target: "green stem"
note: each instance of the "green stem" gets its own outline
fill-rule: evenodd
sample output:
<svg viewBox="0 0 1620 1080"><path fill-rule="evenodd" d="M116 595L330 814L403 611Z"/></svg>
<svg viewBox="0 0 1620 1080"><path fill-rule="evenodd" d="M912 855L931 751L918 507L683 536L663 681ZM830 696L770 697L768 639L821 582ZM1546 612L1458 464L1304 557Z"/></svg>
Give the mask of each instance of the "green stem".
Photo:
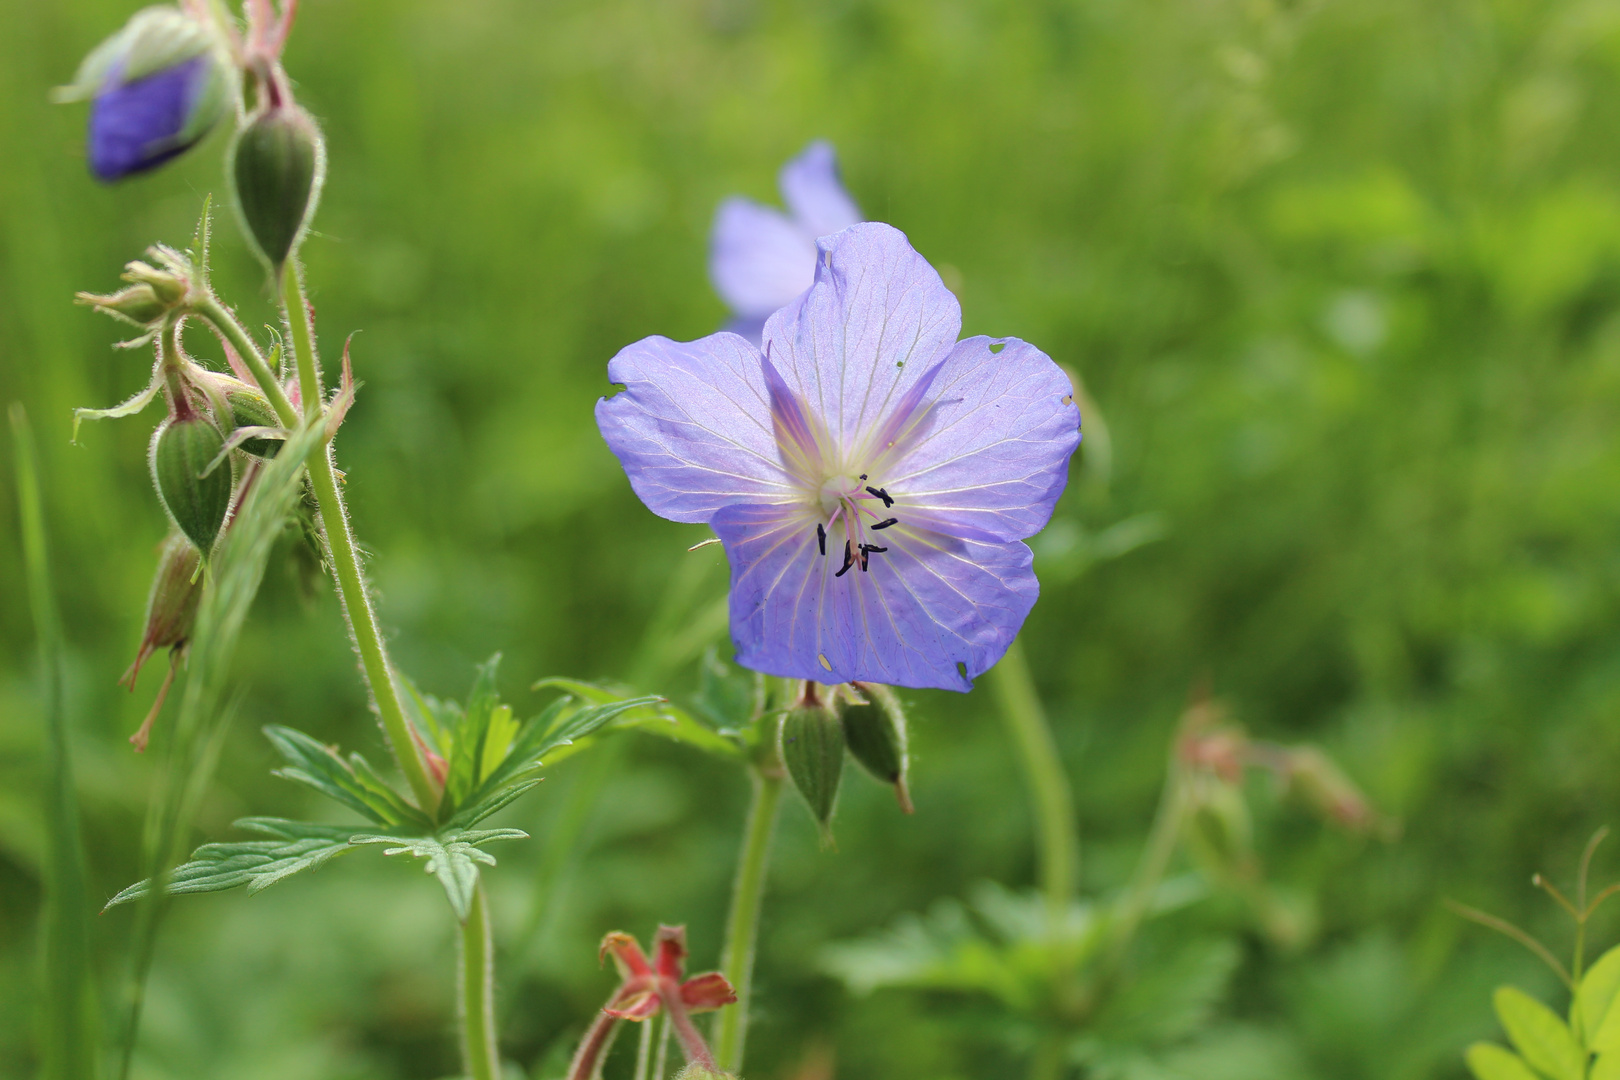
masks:
<svg viewBox="0 0 1620 1080"><path fill-rule="evenodd" d="M230 343L252 370L282 425L290 431L298 426L299 416L286 395L276 374L272 372L265 357L234 315L215 297L210 295L196 306L196 311L210 322Z"/></svg>
<svg viewBox="0 0 1620 1080"><path fill-rule="evenodd" d="M1015 641L989 675L1004 718L1013 737L1030 786L1030 796L1039 838L1039 875L1048 910L1049 929L1055 934L1061 929L1076 888L1079 847L1071 793L1053 737L1019 641Z"/></svg>
<svg viewBox="0 0 1620 1080"><path fill-rule="evenodd" d="M473 899L466 921L462 925L460 956L459 998L464 1060L467 1076L472 1080L497 1080L500 1072L493 1003L493 942L485 887L481 880L475 887Z"/></svg>
<svg viewBox="0 0 1620 1080"><path fill-rule="evenodd" d="M1182 770L1178 759L1173 755L1147 844L1120 909L1107 964L1110 974L1121 962L1130 943L1152 904L1154 894L1164 877L1180 837L1185 796Z"/></svg>
<svg viewBox="0 0 1620 1080"><path fill-rule="evenodd" d="M781 774L751 769L752 793L737 870L722 957L722 971L738 996L735 1004L722 1008L717 1017L715 1056L721 1070L739 1074L743 1063L757 937L769 856L783 785Z"/></svg>
<svg viewBox="0 0 1620 1080"><path fill-rule="evenodd" d="M420 807L431 816L440 798L428 774L409 729L364 580L363 568L350 530L347 513L334 477L330 441L322 451L311 455L307 466L331 555L343 609L380 717L395 756ZM306 415L316 415L324 406L310 320L301 275L292 259L288 262L284 305L297 367L302 403Z"/></svg>

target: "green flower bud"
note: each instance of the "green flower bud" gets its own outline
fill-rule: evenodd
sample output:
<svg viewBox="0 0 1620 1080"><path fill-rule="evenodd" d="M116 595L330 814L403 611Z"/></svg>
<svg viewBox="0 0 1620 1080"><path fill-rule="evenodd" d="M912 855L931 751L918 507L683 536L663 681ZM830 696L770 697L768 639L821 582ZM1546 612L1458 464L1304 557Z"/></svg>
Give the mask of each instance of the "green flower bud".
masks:
<svg viewBox="0 0 1620 1080"><path fill-rule="evenodd" d="M271 267L278 271L295 247L314 212L324 175L325 157L324 145L317 125L307 112L295 105L274 105L258 112L239 131L231 152L231 176L234 184L237 205L248 234Z"/></svg>
<svg viewBox="0 0 1620 1080"><path fill-rule="evenodd" d="M170 420L158 429L151 444L150 464L156 488L165 507L176 526L199 550L203 558L207 557L222 527L229 508L232 485L231 470L223 464L204 477L203 472L224 449L224 439L213 424L197 416Z"/></svg>
<svg viewBox="0 0 1620 1080"><path fill-rule="evenodd" d="M827 690L812 682L806 682L798 700L784 717L779 736L781 757L795 787L806 802L822 831L824 839L830 839L828 826L833 815L842 772L845 747L844 729L829 697L824 703L821 696Z"/></svg>
<svg viewBox="0 0 1620 1080"><path fill-rule="evenodd" d="M75 295L75 302L91 307L114 318L142 328L150 328L159 322L169 307L147 283L139 283L110 294L95 294L81 291Z"/></svg>
<svg viewBox="0 0 1620 1080"><path fill-rule="evenodd" d="M164 544L148 601L143 635L136 659L120 681L132 689L142 664L158 649L183 647L189 639L203 589L203 578L199 573L200 553L183 535L171 534Z"/></svg>
<svg viewBox="0 0 1620 1080"><path fill-rule="evenodd" d="M253 388L227 390L225 395L231 409L235 427L263 427L280 428L280 421L267 398ZM253 456L266 459L275 457L281 447L282 440L267 438L248 438L239 444L240 449Z"/></svg>
<svg viewBox="0 0 1620 1080"><path fill-rule="evenodd" d="M906 781L908 763L906 723L902 707L892 690L883 684L853 683L852 687L866 699L847 706L842 716L843 731L850 753L863 768L876 778L893 786L902 810L907 813L913 812Z"/></svg>

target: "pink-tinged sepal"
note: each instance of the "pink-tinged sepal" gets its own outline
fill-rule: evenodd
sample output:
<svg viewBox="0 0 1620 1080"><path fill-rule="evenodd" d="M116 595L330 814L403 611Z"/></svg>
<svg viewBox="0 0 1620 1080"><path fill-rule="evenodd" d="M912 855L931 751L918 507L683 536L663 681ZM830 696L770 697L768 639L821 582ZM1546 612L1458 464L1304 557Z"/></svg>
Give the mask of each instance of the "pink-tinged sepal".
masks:
<svg viewBox="0 0 1620 1080"><path fill-rule="evenodd" d="M690 1012L711 1011L738 1002L737 994L725 976L717 971L692 977L681 985L681 999Z"/></svg>

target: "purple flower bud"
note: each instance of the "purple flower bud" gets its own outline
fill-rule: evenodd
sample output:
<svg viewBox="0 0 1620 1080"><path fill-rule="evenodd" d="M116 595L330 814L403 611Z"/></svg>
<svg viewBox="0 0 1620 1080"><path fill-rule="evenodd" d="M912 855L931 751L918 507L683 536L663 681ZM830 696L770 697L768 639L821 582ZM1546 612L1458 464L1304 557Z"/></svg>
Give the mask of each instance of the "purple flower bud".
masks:
<svg viewBox="0 0 1620 1080"><path fill-rule="evenodd" d="M59 90L57 101L91 100L87 158L92 172L103 181L113 181L154 168L199 142L226 111L231 97L231 72L219 53L212 30L177 8L156 5L139 11L124 28L93 51L82 64L73 85Z"/></svg>

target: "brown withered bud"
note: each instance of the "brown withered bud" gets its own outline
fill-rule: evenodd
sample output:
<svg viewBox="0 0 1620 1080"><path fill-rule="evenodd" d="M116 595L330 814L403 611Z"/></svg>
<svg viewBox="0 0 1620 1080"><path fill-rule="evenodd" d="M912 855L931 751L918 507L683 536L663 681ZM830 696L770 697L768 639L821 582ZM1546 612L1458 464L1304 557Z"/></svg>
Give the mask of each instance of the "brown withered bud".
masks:
<svg viewBox="0 0 1620 1080"><path fill-rule="evenodd" d="M119 682L133 691L141 667L157 649L171 649L171 666L151 712L131 740L137 750L144 750L152 724L161 707L174 675L174 665L183 654L193 628L204 585L203 578L199 572L201 557L197 549L182 535L174 533L165 541L149 597L143 636L135 660Z"/></svg>

